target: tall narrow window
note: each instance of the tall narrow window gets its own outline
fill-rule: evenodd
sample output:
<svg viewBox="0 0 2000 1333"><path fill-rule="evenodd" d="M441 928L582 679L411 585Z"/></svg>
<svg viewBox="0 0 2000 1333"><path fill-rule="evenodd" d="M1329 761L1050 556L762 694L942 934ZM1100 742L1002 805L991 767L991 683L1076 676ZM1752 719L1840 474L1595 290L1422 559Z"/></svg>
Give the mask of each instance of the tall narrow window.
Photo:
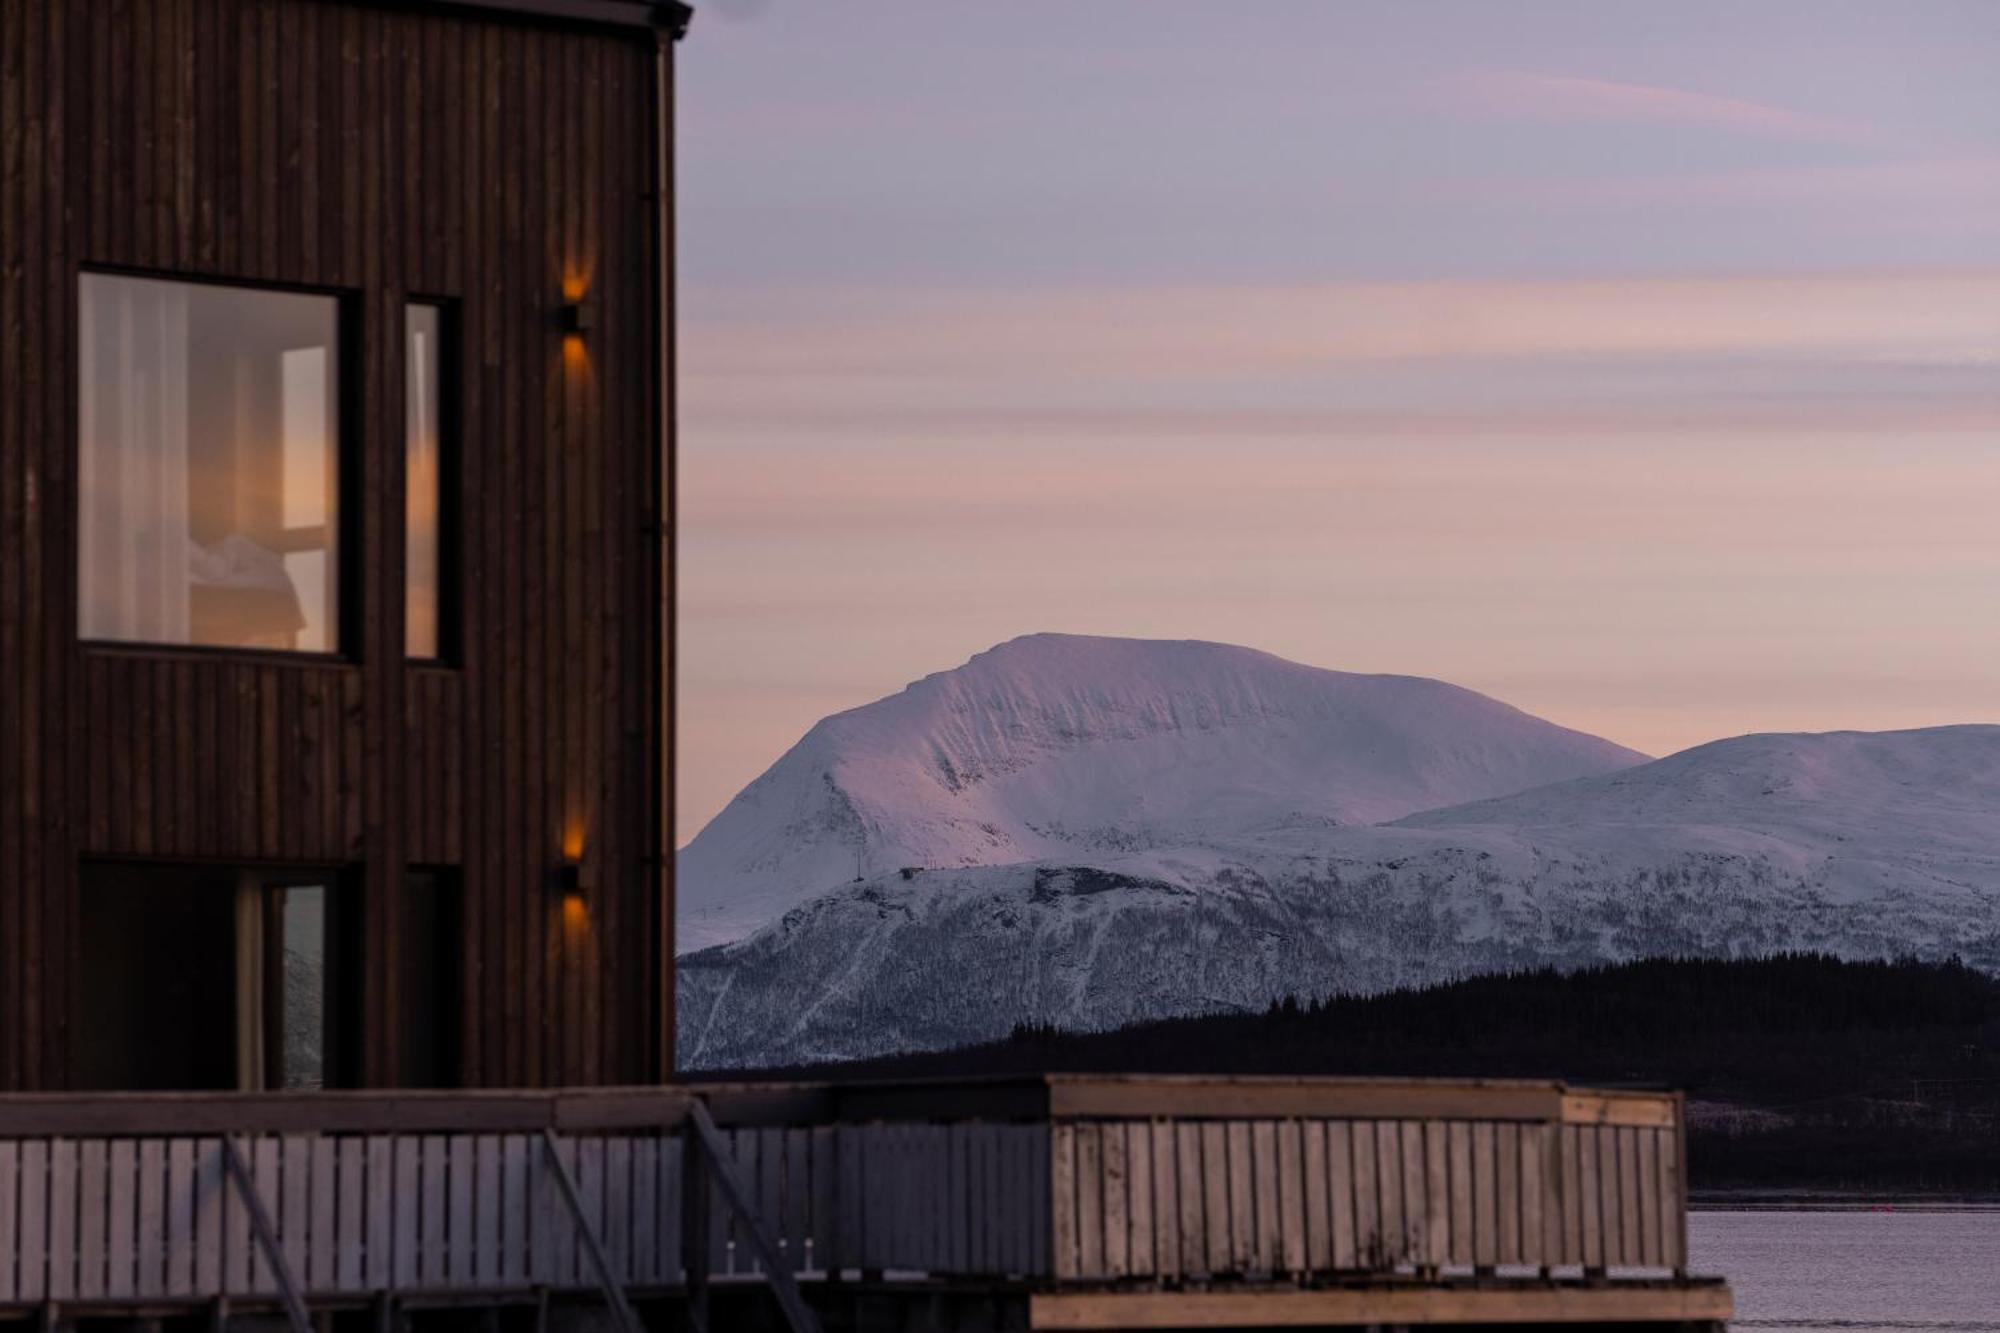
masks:
<svg viewBox="0 0 2000 1333"><path fill-rule="evenodd" d="M339 648L339 303L332 297L86 272L79 286L79 631L86 639L331 653Z"/></svg>
<svg viewBox="0 0 2000 1333"><path fill-rule="evenodd" d="M443 311L435 304L412 304L406 308L406 653L411 658L433 659L445 656L443 613L446 539L442 402Z"/></svg>

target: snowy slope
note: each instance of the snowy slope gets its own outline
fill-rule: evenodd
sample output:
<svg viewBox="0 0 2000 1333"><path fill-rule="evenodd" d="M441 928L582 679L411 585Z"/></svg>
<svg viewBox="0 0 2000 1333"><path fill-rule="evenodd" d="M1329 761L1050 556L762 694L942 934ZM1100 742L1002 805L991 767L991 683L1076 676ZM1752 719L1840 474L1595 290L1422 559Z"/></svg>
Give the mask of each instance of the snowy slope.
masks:
<svg viewBox="0 0 2000 1333"><path fill-rule="evenodd" d="M958 1043L1003 1034L1019 1021L1095 1026L1197 1010L1262 1005L1282 995L1374 990L1544 962L1565 967L1651 954L1747 955L1801 947L1851 956L1952 956L2000 972L2000 726L1965 726L1904 733L1749 736L1701 747L1652 763L1366 827L1287 824L1220 834L1197 844L1094 857L1089 867L1046 858L1037 863L878 876L817 897L746 940L682 959L680 1033L684 1063L711 1066L819 1058Z"/></svg>
<svg viewBox="0 0 2000 1333"><path fill-rule="evenodd" d="M1042 634L1009 641L878 702L825 719L716 817L677 857L682 949L735 941L828 889L905 867L945 868L1050 861L1089 864L1155 851L1146 873L1172 881L1213 872L1214 857L1187 851L1283 831L1375 823L1430 809L1628 767L1645 756L1546 722L1476 693L1429 679L1323 671L1245 648L1194 641L1152 641Z"/></svg>

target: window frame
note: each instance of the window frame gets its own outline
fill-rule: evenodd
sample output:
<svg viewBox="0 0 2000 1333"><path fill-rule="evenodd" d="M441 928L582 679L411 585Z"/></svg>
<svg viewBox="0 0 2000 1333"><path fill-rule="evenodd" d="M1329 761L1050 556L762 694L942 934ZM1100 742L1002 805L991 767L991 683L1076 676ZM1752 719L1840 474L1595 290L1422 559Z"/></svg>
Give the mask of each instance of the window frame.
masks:
<svg viewBox="0 0 2000 1333"><path fill-rule="evenodd" d="M406 637L408 618L408 413L410 389L409 310L422 306L437 311L436 399L437 403L437 586L434 591L436 652L426 655L411 653L405 636L403 659L411 667L452 670L464 666L462 514L463 452L461 441L462 341L461 303L456 297L407 292L398 309L398 346L400 350L403 434L397 454L404 504L400 539L402 576L396 593Z"/></svg>
<svg viewBox="0 0 2000 1333"><path fill-rule="evenodd" d="M66 600L72 641L92 655L183 657L281 663L359 665L372 647L365 639L363 532L362 500L367 475L363 424L366 311L361 291L350 287L241 277L117 263L81 262L73 267L66 293L71 365L68 434L69 495L67 564L72 588ZM331 651L92 638L81 634L77 574L82 562L82 438L81 292L84 277L92 275L131 278L187 285L327 298L334 302L336 371L333 473L337 482L335 532L336 603L333 618L339 646Z"/></svg>

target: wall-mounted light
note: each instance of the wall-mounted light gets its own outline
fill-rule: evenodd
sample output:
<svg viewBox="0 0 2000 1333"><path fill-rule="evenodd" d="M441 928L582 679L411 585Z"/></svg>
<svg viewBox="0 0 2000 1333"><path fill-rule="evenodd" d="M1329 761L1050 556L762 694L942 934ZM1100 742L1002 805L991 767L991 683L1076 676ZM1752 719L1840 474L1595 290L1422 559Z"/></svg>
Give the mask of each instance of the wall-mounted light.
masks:
<svg viewBox="0 0 2000 1333"><path fill-rule="evenodd" d="M571 899L582 900L585 890L582 864L574 860L566 860L556 864L548 871L548 886L552 894L567 901Z"/></svg>
<svg viewBox="0 0 2000 1333"><path fill-rule="evenodd" d="M559 327L566 338L572 337L579 338L586 336L594 326L595 314L593 303L582 299L567 301L558 308Z"/></svg>

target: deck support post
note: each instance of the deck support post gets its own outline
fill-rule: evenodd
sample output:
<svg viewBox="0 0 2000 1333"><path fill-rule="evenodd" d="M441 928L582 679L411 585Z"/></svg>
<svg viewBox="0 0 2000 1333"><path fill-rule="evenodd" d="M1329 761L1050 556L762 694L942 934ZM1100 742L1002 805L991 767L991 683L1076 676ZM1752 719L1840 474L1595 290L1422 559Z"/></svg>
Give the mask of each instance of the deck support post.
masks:
<svg viewBox="0 0 2000 1333"><path fill-rule="evenodd" d="M239 1192L248 1213L253 1235L277 1279L293 1333L314 1333L301 1293L280 1246L269 1215L233 1137L224 1134L220 1140L227 1173Z"/></svg>
<svg viewBox="0 0 2000 1333"><path fill-rule="evenodd" d="M597 1275L603 1292L624 1333L645 1333L625 1295L623 1283L613 1271L595 1229L584 1211L576 1184L560 1154L553 1131L544 1127L541 1135L547 1168L551 1173Z"/></svg>

